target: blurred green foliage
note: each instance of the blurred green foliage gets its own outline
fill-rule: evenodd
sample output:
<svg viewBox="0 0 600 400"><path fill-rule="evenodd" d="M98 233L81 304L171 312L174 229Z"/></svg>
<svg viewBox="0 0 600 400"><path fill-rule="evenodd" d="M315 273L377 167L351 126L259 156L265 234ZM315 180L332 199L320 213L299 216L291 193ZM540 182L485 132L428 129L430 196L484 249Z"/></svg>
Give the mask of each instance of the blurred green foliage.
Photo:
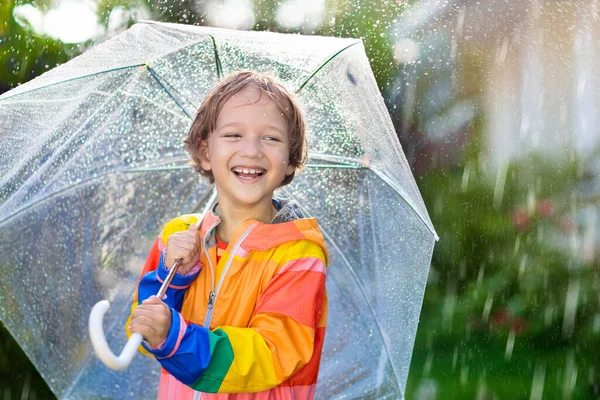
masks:
<svg viewBox="0 0 600 400"><path fill-rule="evenodd" d="M47 399L56 399L55 395L51 392L43 378L39 374L17 343L12 337L0 321L0 395L2 399L36 399L40 400Z"/></svg>
<svg viewBox="0 0 600 400"><path fill-rule="evenodd" d="M529 398L536 366L544 371L545 380L540 383L545 399L562 398L597 398L600 394L600 353L593 350L600 348L598 313L600 309L600 261L593 258L587 259L566 245L581 231L575 213L588 201L578 195L578 187L583 179L581 160L549 161L544 155L533 155L508 163L501 202L498 198L497 180L482 168L480 144L483 123L479 118L470 128L471 137L458 164L446 169L432 170L420 176L417 181L440 238L435 247L416 340L407 393L407 398L417 398L433 384L439 399L464 398ZM578 372L571 388L570 379Z"/></svg>
<svg viewBox="0 0 600 400"><path fill-rule="evenodd" d="M0 4L0 94L20 84L28 81L48 70L70 59L80 53L80 47L75 45L68 45L49 37L40 37L34 33L31 27L23 26L16 21L13 12L16 6L26 4L33 4L42 9L49 6L50 1L3 0Z"/></svg>

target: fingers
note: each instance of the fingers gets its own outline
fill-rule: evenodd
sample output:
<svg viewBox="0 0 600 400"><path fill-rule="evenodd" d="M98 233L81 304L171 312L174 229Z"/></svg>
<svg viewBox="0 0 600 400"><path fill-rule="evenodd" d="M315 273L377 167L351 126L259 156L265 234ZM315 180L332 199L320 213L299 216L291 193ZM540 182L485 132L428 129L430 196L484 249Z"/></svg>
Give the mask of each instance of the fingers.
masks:
<svg viewBox="0 0 600 400"><path fill-rule="evenodd" d="M170 316L170 310L168 306L161 300L156 296L151 296L134 309L132 319L142 316L156 320L163 321L168 316Z"/></svg>
<svg viewBox="0 0 600 400"><path fill-rule="evenodd" d="M129 327L130 332L136 332L142 335L153 348L160 343L167 337L171 323L171 313L169 307L156 296L152 296L144 301L134 309Z"/></svg>
<svg viewBox="0 0 600 400"><path fill-rule="evenodd" d="M160 305L167 308L168 310L168 307L165 302L158 298L158 296L154 295L153 295L142 301L141 305Z"/></svg>
<svg viewBox="0 0 600 400"><path fill-rule="evenodd" d="M165 265L169 270L171 268L175 260L182 259L182 264L189 264L193 262L195 264L199 258L199 253L198 249L178 246L172 246L167 249L167 253L165 261Z"/></svg>
<svg viewBox="0 0 600 400"><path fill-rule="evenodd" d="M200 241L200 234L197 230L197 224L191 224L188 230L174 233L168 238L167 245L167 252L165 261L167 269L171 267L176 259L182 259L182 263L185 264L196 263L199 255Z"/></svg>
<svg viewBox="0 0 600 400"><path fill-rule="evenodd" d="M146 317L137 317L135 320L132 318L129 328L130 332L137 332L141 334L146 340L157 335L157 330L152 320Z"/></svg>

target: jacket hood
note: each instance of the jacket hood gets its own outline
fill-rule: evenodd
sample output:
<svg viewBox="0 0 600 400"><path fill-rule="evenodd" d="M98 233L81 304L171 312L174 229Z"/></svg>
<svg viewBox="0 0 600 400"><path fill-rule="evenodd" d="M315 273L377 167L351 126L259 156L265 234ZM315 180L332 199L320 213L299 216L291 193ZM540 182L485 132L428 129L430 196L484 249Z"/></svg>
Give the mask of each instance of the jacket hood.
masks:
<svg viewBox="0 0 600 400"><path fill-rule="evenodd" d="M290 241L303 240L309 240L318 244L327 255L323 236L314 217L308 217L295 200L283 198L275 199L281 204L281 208L271 222L267 224L254 219L247 220L238 228L231 238L231 242L236 242L245 234L241 245L245 251L255 250L265 251L279 246ZM217 204L215 204L203 219L201 229L201 234L204 239L208 233L207 244L210 247L216 243L215 228L221 221L217 213Z"/></svg>

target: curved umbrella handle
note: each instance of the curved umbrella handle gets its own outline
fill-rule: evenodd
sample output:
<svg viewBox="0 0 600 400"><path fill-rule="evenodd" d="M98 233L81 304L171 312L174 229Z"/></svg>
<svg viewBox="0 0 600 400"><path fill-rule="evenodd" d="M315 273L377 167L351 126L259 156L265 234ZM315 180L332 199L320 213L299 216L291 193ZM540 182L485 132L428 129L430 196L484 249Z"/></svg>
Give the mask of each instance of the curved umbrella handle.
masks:
<svg viewBox="0 0 600 400"><path fill-rule="evenodd" d="M99 359L108 367L114 370L122 370L128 367L132 361L143 339L142 335L138 333L133 333L126 344L119 356L115 356L109 347L105 338L103 326L103 319L105 314L110 307L110 302L106 300L102 300L95 304L90 313L89 318L89 333L93 347Z"/></svg>
<svg viewBox="0 0 600 400"><path fill-rule="evenodd" d="M93 347L99 359L108 367L115 370L122 370L128 367L136 353L139 346L143 340L143 336L138 333L133 332L121 353L117 358L111 351L106 341L103 328L103 318L110 306L109 300L102 300L95 304L90 313L89 318L89 332ZM183 259L177 259L170 270L166 278L162 284L157 294L158 298L163 299L166 292Z"/></svg>

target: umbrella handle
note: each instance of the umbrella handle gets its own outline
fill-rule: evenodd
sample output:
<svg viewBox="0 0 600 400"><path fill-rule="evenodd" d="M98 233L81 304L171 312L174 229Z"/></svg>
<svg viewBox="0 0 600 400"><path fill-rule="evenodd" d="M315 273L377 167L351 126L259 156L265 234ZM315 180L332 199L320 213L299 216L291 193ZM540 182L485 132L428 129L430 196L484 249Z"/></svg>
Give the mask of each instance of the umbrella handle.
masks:
<svg viewBox="0 0 600 400"><path fill-rule="evenodd" d="M115 356L109 347L105 338L103 326L103 319L105 314L110 307L109 300L102 300L95 304L90 313L89 318L89 333L92 344L98 358L108 367L114 370L122 370L127 368L132 361L143 339L142 335L138 333L133 333L130 337L119 356Z"/></svg>
<svg viewBox="0 0 600 400"><path fill-rule="evenodd" d="M93 347L99 359L108 367L115 370L122 370L127 368L133 359L139 346L143 340L143 335L133 332L118 358L111 351L106 341L103 326L103 318L110 306L109 300L102 300L95 304L90 313L89 318L89 325L88 323L90 337ZM166 292L183 259L176 259L166 278L162 284L157 294L158 299L163 299Z"/></svg>

